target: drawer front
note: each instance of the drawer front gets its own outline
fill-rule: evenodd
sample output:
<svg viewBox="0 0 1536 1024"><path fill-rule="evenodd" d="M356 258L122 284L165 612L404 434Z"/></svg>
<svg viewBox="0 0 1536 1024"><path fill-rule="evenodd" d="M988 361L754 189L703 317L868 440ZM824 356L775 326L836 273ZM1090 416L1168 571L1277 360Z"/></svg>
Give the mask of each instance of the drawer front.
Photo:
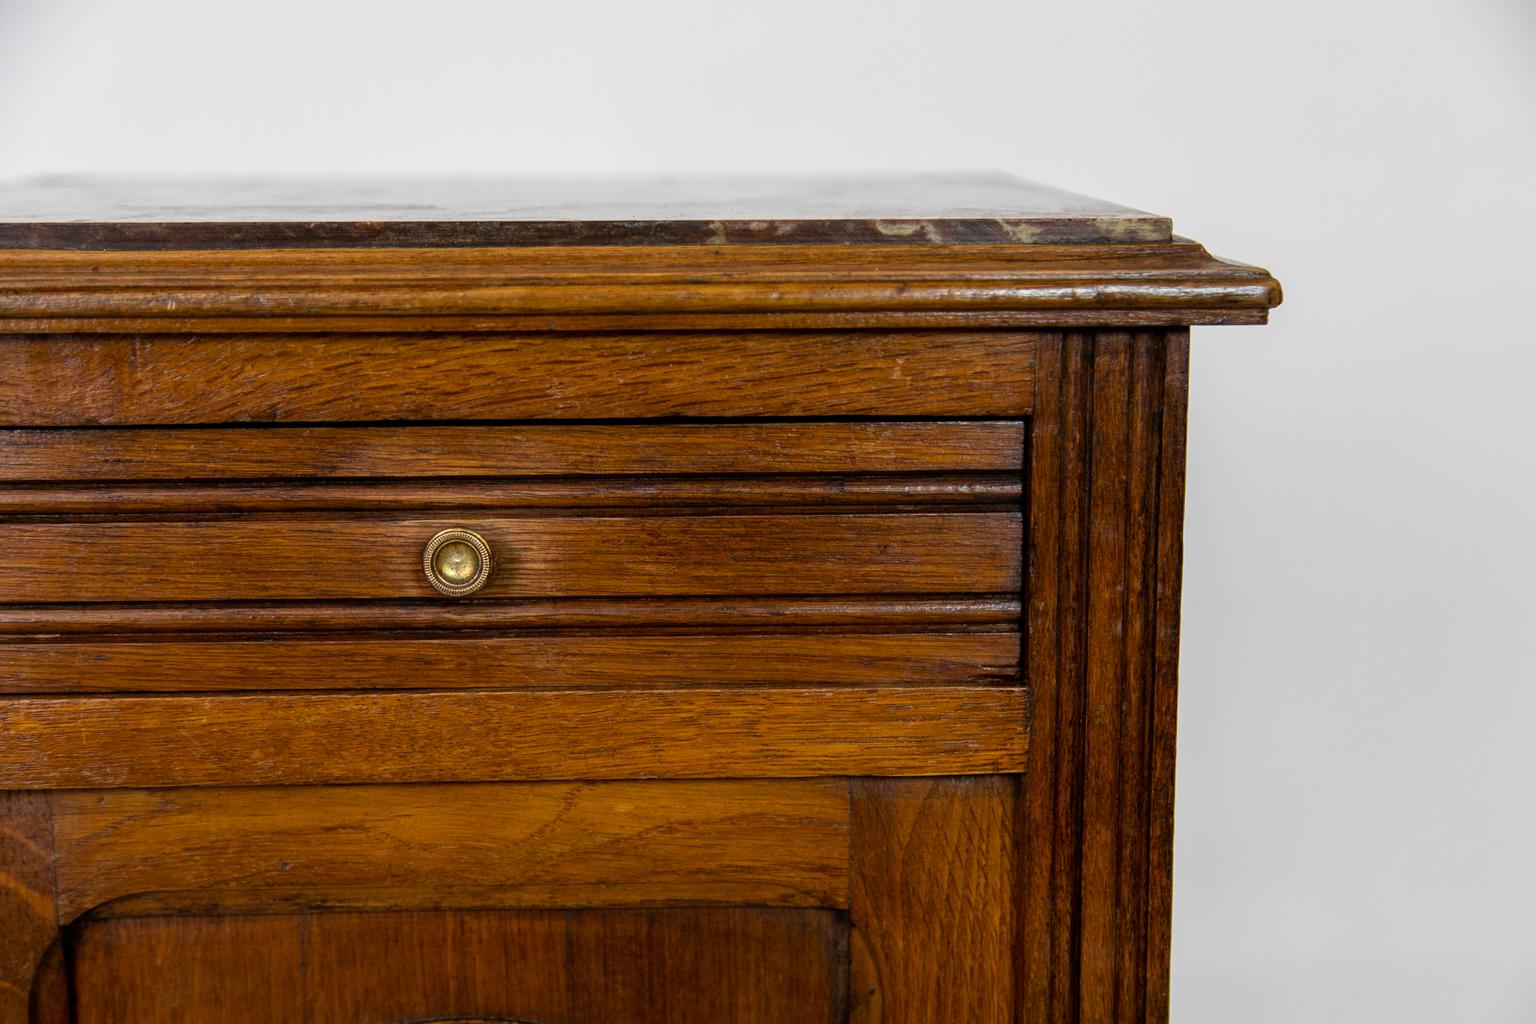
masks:
<svg viewBox="0 0 1536 1024"><path fill-rule="evenodd" d="M491 597L668 596L695 594L774 594L1011 592L1018 588L1022 525L1018 513L894 514L730 515L389 519L334 517L314 520L16 524L6 527L0 562L8 602L363 599L423 599L437 596L423 569L423 548L439 531L461 526L484 538L492 551L493 571L481 594Z"/></svg>
<svg viewBox="0 0 1536 1024"><path fill-rule="evenodd" d="M0 474L0 693L25 694L274 691L781 686L862 687L1008 684L1019 678L1023 424L1013 420L674 424L15 430L0 435L8 455ZM424 545L451 527L470 530L487 542L493 567L482 590L457 598L438 593L423 568Z"/></svg>
<svg viewBox="0 0 1536 1024"><path fill-rule="evenodd" d="M187 428L18 428L1 435L9 454L0 475L0 697L0 787L159 787L664 778L801 778L1018 772L1027 752L1027 694L1019 684L1024 430L1019 419L608 424L472 424ZM492 571L479 591L447 596L428 579L423 552L434 536L456 528L486 543Z"/></svg>
<svg viewBox="0 0 1536 1024"><path fill-rule="evenodd" d="M150 430L13 430L2 436L8 455L0 474L0 604L442 600L422 567L427 543L445 529L468 530L486 542L492 569L476 600L866 594L1009 594L1018 591L1022 550L1022 426L1018 421L862 422Z"/></svg>

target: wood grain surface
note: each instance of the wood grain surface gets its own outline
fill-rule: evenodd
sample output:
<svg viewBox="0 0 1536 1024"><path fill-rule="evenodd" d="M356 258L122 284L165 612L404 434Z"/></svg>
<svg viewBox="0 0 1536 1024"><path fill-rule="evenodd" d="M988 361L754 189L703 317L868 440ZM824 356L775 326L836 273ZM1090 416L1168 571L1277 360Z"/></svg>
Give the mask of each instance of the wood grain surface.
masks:
<svg viewBox="0 0 1536 1024"><path fill-rule="evenodd" d="M411 478L502 477L531 478L630 474L913 473L1022 470L1024 426L1018 419L987 421L897 421L476 425L381 425L365 427L195 428L155 431L128 428L16 429L0 432L0 481L190 480Z"/></svg>
<svg viewBox="0 0 1536 1024"><path fill-rule="evenodd" d="M1020 571L1021 516L1001 512L742 515L488 517L483 514L427 519L353 516L216 519L166 522L0 522L0 575L4 602L198 601L430 598L435 594L421 569L422 549L436 533L451 526L474 530L490 544L495 570L480 597L670 596L699 594L998 593L1018 590Z"/></svg>
<svg viewBox="0 0 1536 1024"><path fill-rule="evenodd" d="M1019 687L915 687L423 692L188 696L16 697L0 699L0 788L58 788L514 780L956 774L1018 771L1026 754L1026 691Z"/></svg>
<svg viewBox="0 0 1536 1024"><path fill-rule="evenodd" d="M224 690L467 689L546 687L616 688L637 687L804 685L864 686L1011 683L1020 679L1019 633L853 633L638 635L611 632L576 635L463 636L451 638L346 637L323 640L295 637L239 641L46 642L0 644L0 693L220 691Z"/></svg>
<svg viewBox="0 0 1536 1024"><path fill-rule="evenodd" d="M850 817L852 852L852 922L849 1020L854 1024L1011 1024L1015 1021L1016 865L1016 779L997 776L966 778L862 779L850 783Z"/></svg>
<svg viewBox="0 0 1536 1024"><path fill-rule="evenodd" d="M616 905L677 902L847 907L848 795L843 782L823 780L678 781L67 791L55 794L60 915L68 922L88 912L123 913L115 902L136 896L133 912L143 913L147 897L159 897L153 907L219 906L266 912L333 906L372 908Z"/></svg>
<svg viewBox="0 0 1536 1024"><path fill-rule="evenodd" d="M424 913L335 913L287 916L114 919L87 923L74 935L73 952L78 1024L294 1024L301 1021L332 1022L526 1021L547 1024L622 1022L626 1024L840 1024L846 1017L846 920L832 911L764 908L681 908L677 909Z"/></svg>
<svg viewBox="0 0 1536 1024"><path fill-rule="evenodd" d="M994 332L888 333L657 333L629 335L367 334L209 336L0 336L0 425L46 426L434 420L624 419L649 417L1019 416L1027 412L1032 350L1027 334ZM8 298L0 275L0 307Z"/></svg>
<svg viewBox="0 0 1536 1024"><path fill-rule="evenodd" d="M58 931L58 915L55 900L52 823L49 794L38 792L11 792L0 789L0 1024L31 1024L33 980Z"/></svg>

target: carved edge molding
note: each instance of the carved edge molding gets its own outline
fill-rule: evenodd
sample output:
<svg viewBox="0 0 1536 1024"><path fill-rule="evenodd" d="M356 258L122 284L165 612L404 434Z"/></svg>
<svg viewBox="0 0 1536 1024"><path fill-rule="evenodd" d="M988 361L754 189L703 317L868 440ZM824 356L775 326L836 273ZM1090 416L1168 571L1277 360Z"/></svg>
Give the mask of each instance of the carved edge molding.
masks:
<svg viewBox="0 0 1536 1024"><path fill-rule="evenodd" d="M1110 325L1263 322L1281 299L1280 285L1265 270L1213 257L1195 242L1139 245L916 247L799 246L647 248L644 252L582 247L523 250L271 250L255 252L37 252L0 250L0 330L15 332L241 330L540 330L690 327L835 327L932 326L964 329L1051 324Z"/></svg>
<svg viewBox="0 0 1536 1024"><path fill-rule="evenodd" d="M1021 817L1021 1005L1024 1019L1055 1024L1162 1024L1167 1021L1172 840L1172 801L1188 346L1187 331L1067 333L1040 344L1037 404L1031 435L1032 468L1027 645L1033 731Z"/></svg>

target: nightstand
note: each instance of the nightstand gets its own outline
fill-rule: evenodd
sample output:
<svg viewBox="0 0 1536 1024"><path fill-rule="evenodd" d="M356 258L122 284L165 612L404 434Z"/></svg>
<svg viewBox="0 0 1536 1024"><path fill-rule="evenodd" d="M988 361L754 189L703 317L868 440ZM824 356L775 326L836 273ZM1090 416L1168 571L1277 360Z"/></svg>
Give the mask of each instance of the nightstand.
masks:
<svg viewBox="0 0 1536 1024"><path fill-rule="evenodd" d="M0 942L0 1022L350 1024L449 1019L586 1022L984 1024L1166 1020L1184 434L1189 326L1264 322L1280 291L1266 271L1214 258L1163 218L1000 176L843 181L196 183L45 181L0 190Z"/></svg>

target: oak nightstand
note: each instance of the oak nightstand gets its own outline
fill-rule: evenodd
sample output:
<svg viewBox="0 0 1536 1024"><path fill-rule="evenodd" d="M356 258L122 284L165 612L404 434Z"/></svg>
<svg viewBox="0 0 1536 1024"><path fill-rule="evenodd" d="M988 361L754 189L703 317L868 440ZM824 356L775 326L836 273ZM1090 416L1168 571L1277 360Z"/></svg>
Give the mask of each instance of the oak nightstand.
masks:
<svg viewBox="0 0 1536 1024"><path fill-rule="evenodd" d="M367 1024L443 1018L571 1024L810 1022L975 1024L1165 1020L1188 326L1264 322L1280 291L1267 272L1214 258L1159 217L999 176L872 181L400 182L271 186L53 180L0 189L0 1023Z"/></svg>

